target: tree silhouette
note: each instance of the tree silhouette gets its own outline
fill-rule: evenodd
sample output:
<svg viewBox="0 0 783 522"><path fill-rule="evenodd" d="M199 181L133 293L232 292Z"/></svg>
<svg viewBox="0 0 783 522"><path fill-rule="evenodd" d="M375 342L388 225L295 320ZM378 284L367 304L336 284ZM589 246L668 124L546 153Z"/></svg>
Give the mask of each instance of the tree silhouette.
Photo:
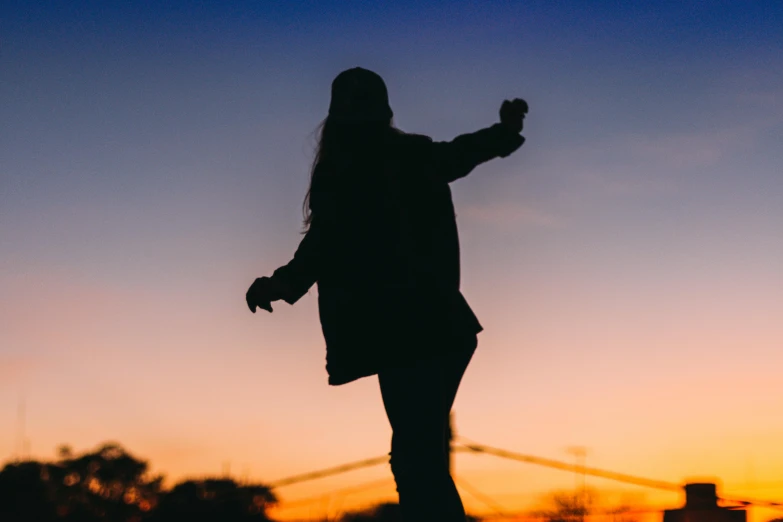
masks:
<svg viewBox="0 0 783 522"><path fill-rule="evenodd" d="M6 465L0 472L0 520L7 522L49 522L57 519L57 512L55 500L56 494L56 488L49 482L49 472L46 465L38 462L31 461Z"/></svg>
<svg viewBox="0 0 783 522"><path fill-rule="evenodd" d="M549 522L581 522L587 518L591 511L595 500L595 493L589 490L576 492L570 491L559 491L551 493L547 501L548 507L544 509L536 511L535 515L545 518Z"/></svg>
<svg viewBox="0 0 783 522"><path fill-rule="evenodd" d="M0 520L17 522L28 521L53 521L90 522L95 521L140 522L154 506L160 491L161 477L147 477L147 463L133 457L117 444L109 443L101 446L96 450L76 457L62 446L59 452L60 459L52 463L44 463L32 461L6 465L0 474Z"/></svg>
<svg viewBox="0 0 783 522"><path fill-rule="evenodd" d="M32 461L8 464L0 472L0 521L6 522L268 522L267 509L277 501L269 487L258 485L240 485L229 479L189 480L176 485L168 492L161 488L163 476L150 476L147 462L136 458L116 443L105 443L95 450L76 456L68 446L58 448L58 460L46 463Z"/></svg>
<svg viewBox="0 0 783 522"><path fill-rule="evenodd" d="M401 522L398 503L381 503L369 509L354 513L350 513L345 515L341 518L341 522Z"/></svg>
<svg viewBox="0 0 783 522"><path fill-rule="evenodd" d="M401 522L399 507L399 503L381 503L366 510L353 513L349 513L344 515L340 518L340 522ZM478 518L468 515L466 515L466 522L479 522Z"/></svg>
<svg viewBox="0 0 783 522"><path fill-rule="evenodd" d="M268 521L267 508L276 503L276 498L268 487L256 485L239 485L231 479L208 479L196 481L191 480L180 483L164 495L152 519L157 522L173 522L177 521L198 522L257 522Z"/></svg>
<svg viewBox="0 0 783 522"><path fill-rule="evenodd" d="M61 458L51 469L51 477L58 485L56 499L58 515L64 520L82 521L86 522L108 520L120 522L137 522L147 517L156 504L161 490L162 476L152 477L148 476L148 463L135 458L116 443L107 443L100 446L97 450L74 457L69 451L60 451Z"/></svg>

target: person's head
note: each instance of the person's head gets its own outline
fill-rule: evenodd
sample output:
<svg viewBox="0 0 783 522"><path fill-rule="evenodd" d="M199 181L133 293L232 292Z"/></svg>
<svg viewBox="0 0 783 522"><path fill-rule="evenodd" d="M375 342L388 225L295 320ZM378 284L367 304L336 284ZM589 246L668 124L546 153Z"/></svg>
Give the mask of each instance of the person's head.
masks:
<svg viewBox="0 0 783 522"><path fill-rule="evenodd" d="M382 78L377 73L358 67L342 71L333 81L331 89L331 99L327 121L348 124L377 123L390 123L393 113L389 105L387 88Z"/></svg>
<svg viewBox="0 0 783 522"><path fill-rule="evenodd" d="M383 131L393 128L393 112L390 107L386 85L380 75L358 66L339 73L331 84L331 98L327 117L321 123L319 127L320 132L311 171L311 182L304 203L305 227L309 226L311 220L310 201L314 173L318 164L324 162L339 164L343 158L347 157L359 146L365 146L375 138L381 136Z"/></svg>

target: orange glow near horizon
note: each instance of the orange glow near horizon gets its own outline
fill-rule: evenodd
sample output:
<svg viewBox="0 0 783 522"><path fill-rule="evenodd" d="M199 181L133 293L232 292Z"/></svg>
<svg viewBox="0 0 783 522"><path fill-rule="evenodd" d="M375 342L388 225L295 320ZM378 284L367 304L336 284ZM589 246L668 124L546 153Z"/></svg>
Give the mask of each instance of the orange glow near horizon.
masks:
<svg viewBox="0 0 783 522"><path fill-rule="evenodd" d="M32 456L51 459L58 444L71 443L78 452L105 440L117 440L140 458L149 459L153 472L165 472L169 486L181 478L221 474L228 465L233 476L263 482L386 453L390 434L374 379L364 379L349 386L327 389L318 355L320 342L312 295L296 308L279 306L274 316L242 318L239 303L226 309L178 311L142 290L84 286L53 274L34 273L15 289L14 306L2 309L15 333L31 346L55 343L62 349L46 358L32 358L13 376L24 391ZM571 351L573 364L566 367L548 351L569 344L597 345L602 342L624 346L635 334L626 324L608 335L586 316L575 319L571 338L544 323L519 325L519 342L510 341L515 324L502 324L481 334L481 344L464 380L455 407L458 434L492 446L570 462L566 448L575 440L588 447L587 465L674 482L717 477L726 494L774 499L783 497L778 471L783 468L783 422L775 415L779 382L775 368L742 372L743 360L702 359L697 346L732 345L732 323L717 323L711 334L674 329L664 332L646 331L635 358L668 341L678 351L699 357L693 367L670 367L650 354L641 360L595 360ZM573 488L573 474L498 459L459 453L456 458L457 477L514 513L532 508L547 491ZM282 506L272 512L283 521L357 508L395 497L389 467L380 467L282 489ZM37 314L37 297L24 291L26 283L34 280L71 300L69 305L42 323ZM76 415L73 407L33 384L43 377L74 396L88 414ZM678 507L678 495L630 488L645 499L639 505ZM756 347L775 349L774 328L765 334L761 317L751 339ZM490 513L485 503L463 490L464 503L475 513ZM504 317L502 308L493 313L478 295L475 300L481 317ZM252 348L260 331L262 344L278 346L273 352ZM14 447L13 430L0 434L2 446ZM557 375L559 388L529 364ZM599 488L618 489L611 481L587 479ZM387 481L370 490L350 491L367 482ZM237 348L222 353L213 349L216 340ZM761 522L766 511L753 508L751 522ZM640 375L628 369L641 363L651 371ZM296 500L321 496L321 501L296 506ZM555 312L543 301L539 313L543 316ZM515 346L538 346L534 353L531 349L514 354ZM318 437L290 435L317 429ZM535 396L537 389L547 389L545 400ZM592 372L602 372L602 381L593 381ZM328 496L326 492L343 489L349 492ZM91 383L82 387L77 374ZM294 334L290 328L293 323L302 324ZM698 390L710 390L707 401ZM180 347L160 352L158 346Z"/></svg>

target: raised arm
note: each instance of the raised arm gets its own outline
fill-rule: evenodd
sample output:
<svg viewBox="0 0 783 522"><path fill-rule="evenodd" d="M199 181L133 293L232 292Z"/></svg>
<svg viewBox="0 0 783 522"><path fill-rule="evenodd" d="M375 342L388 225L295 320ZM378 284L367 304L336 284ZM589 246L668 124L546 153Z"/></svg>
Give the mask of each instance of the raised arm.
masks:
<svg viewBox="0 0 783 522"><path fill-rule="evenodd" d="M525 139L520 133L522 129L522 122L528 109L527 104L522 100L516 99L512 102L504 101L500 111L500 118L501 122L473 133L463 134L448 142L431 142L431 155L437 175L447 183L466 176L477 166L485 162L498 157L506 157L518 149L524 143Z"/></svg>

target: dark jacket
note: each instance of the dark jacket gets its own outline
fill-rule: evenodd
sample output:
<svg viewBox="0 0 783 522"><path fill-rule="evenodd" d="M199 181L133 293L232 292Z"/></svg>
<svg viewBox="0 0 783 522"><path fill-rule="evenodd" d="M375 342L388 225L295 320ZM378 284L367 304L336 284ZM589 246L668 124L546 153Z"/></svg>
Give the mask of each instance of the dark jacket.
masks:
<svg viewBox="0 0 783 522"><path fill-rule="evenodd" d="M292 291L283 299L292 305L318 283L319 314L326 345L326 365L330 385L344 384L394 365L403 365L453 347L452 339L478 334L483 328L460 292L460 266L458 233L449 183L467 175L478 165L496 157L506 157L521 146L525 138L499 124L461 136L449 142L435 142L429 137L390 130L357 150L345 165L318 164L314 172L310 200L313 219L292 260L272 274Z"/></svg>

